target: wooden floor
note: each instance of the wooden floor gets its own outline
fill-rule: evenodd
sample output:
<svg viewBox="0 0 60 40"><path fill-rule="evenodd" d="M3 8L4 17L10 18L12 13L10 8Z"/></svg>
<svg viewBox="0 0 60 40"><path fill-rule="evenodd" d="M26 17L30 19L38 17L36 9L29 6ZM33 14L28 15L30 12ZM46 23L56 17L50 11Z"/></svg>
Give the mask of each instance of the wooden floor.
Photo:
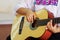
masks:
<svg viewBox="0 0 60 40"><path fill-rule="evenodd" d="M1 24L0 27L0 40L6 40L6 39L9 35L11 31L11 26L13 25L9 24Z"/></svg>

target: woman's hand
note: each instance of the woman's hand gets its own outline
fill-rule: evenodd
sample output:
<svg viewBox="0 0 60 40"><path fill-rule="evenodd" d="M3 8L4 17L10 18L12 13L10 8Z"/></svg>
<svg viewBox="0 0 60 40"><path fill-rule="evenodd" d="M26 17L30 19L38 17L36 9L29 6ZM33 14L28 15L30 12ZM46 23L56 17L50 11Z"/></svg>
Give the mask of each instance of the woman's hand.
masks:
<svg viewBox="0 0 60 40"><path fill-rule="evenodd" d="M32 11L28 11L26 14L27 21L33 23L33 22L36 18L36 14Z"/></svg>
<svg viewBox="0 0 60 40"><path fill-rule="evenodd" d="M56 23L53 27L52 23L52 19L51 21L47 23L47 28L54 33L59 33L60 31L60 27L56 26L58 25Z"/></svg>
<svg viewBox="0 0 60 40"><path fill-rule="evenodd" d="M34 13L32 10L25 8L20 8L15 12L19 15L20 14L21 15L25 15L27 19L28 22L33 22L33 21L36 17L35 11Z"/></svg>

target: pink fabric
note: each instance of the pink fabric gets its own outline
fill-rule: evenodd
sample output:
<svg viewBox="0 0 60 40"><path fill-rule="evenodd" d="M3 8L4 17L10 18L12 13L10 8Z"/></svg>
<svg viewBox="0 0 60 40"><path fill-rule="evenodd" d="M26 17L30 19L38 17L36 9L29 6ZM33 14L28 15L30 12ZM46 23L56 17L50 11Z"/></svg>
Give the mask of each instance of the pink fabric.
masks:
<svg viewBox="0 0 60 40"><path fill-rule="evenodd" d="M57 6L58 2L58 0L36 0L36 4L40 5L38 4L45 5L53 5Z"/></svg>

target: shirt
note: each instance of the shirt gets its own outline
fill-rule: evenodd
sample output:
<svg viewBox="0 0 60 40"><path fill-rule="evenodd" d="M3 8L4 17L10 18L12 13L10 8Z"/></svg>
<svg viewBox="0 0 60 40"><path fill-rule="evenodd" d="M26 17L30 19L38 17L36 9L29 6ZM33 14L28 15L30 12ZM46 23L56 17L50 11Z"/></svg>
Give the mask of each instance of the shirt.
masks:
<svg viewBox="0 0 60 40"><path fill-rule="evenodd" d="M36 10L34 11L38 11L43 8L44 8L48 10L53 13L54 17L60 17L60 0L47 0L49 1L45 0L18 0L18 3L16 4L15 11L22 7L25 8L31 9L32 11ZM60 25L60 24L59 23L59 25Z"/></svg>
<svg viewBox="0 0 60 40"><path fill-rule="evenodd" d="M60 17L59 15L60 15L60 0L51 0L51 3L49 4L49 1L48 2L46 0L39 0L40 1L42 2L39 4L35 2L38 1L38 0L19 0L15 8L15 10L16 10L22 7L24 8L28 8L32 10L34 10L37 11L43 8L45 8L54 14L54 17ZM53 3L52 2L56 1L55 4ZM45 4L44 2L46 2ZM44 4L43 4L44 3Z"/></svg>

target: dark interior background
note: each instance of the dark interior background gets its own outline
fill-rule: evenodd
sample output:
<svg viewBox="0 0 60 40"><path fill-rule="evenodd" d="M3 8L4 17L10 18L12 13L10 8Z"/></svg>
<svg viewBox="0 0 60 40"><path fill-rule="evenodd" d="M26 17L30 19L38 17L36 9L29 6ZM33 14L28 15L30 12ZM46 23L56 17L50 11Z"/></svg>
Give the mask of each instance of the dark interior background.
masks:
<svg viewBox="0 0 60 40"><path fill-rule="evenodd" d="M11 31L11 28L12 24L0 24L0 40L6 40L6 39L9 35Z"/></svg>

